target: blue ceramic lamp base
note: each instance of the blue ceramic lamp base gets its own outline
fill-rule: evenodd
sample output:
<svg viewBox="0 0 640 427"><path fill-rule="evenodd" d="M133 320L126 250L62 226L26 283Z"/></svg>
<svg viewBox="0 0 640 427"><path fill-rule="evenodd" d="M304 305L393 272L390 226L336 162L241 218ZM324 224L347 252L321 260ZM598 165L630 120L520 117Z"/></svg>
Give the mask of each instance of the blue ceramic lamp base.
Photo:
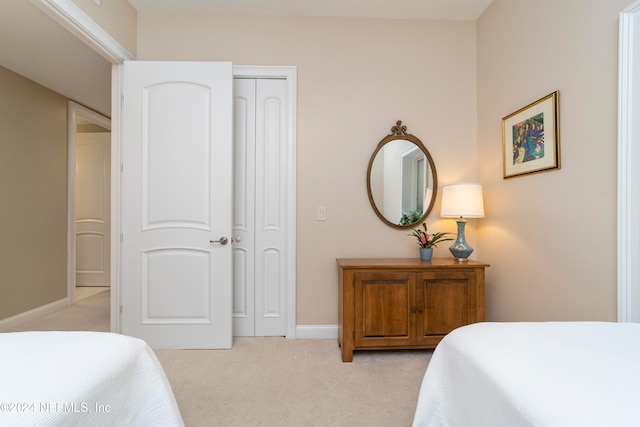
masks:
<svg viewBox="0 0 640 427"><path fill-rule="evenodd" d="M466 262L473 251L473 248L470 247L466 241L465 236L465 230L466 220L461 217L456 221L457 223L458 233L457 238L453 245L449 249L451 253L457 261L462 262Z"/></svg>

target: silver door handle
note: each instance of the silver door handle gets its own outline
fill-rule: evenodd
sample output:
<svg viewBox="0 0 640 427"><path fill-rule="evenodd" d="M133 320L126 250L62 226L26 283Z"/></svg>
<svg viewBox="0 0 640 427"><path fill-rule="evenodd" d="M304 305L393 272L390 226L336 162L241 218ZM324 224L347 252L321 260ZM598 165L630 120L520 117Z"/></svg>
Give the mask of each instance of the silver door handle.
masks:
<svg viewBox="0 0 640 427"><path fill-rule="evenodd" d="M226 245L228 243L228 239L226 237L222 237L218 240L210 240L210 243L218 243L222 245Z"/></svg>

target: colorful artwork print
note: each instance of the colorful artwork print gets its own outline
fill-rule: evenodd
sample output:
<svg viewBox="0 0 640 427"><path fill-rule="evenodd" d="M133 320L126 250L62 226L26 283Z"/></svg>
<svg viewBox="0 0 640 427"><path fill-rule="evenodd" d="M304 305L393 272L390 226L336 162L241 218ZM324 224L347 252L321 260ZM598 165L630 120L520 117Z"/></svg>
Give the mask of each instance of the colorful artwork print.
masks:
<svg viewBox="0 0 640 427"><path fill-rule="evenodd" d="M502 119L503 178L507 178L560 168L560 149L558 103L559 91L556 91L507 116Z"/></svg>
<svg viewBox="0 0 640 427"><path fill-rule="evenodd" d="M513 165L540 159L544 157L544 113L540 113L530 118L512 126L512 137Z"/></svg>

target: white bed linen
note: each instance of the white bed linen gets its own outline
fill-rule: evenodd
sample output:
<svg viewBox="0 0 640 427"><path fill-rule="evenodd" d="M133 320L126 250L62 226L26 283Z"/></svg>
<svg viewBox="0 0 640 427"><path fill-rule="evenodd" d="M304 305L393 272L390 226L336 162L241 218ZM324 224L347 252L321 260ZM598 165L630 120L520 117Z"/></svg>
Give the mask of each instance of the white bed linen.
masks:
<svg viewBox="0 0 640 427"><path fill-rule="evenodd" d="M18 332L0 334L0 426L184 426L183 422L168 380L155 354L142 340L117 334L93 332Z"/></svg>
<svg viewBox="0 0 640 427"><path fill-rule="evenodd" d="M413 425L417 426L582 426L640 426L640 324L596 322L550 322L526 323L479 323L456 329L444 338L435 350L423 379Z"/></svg>

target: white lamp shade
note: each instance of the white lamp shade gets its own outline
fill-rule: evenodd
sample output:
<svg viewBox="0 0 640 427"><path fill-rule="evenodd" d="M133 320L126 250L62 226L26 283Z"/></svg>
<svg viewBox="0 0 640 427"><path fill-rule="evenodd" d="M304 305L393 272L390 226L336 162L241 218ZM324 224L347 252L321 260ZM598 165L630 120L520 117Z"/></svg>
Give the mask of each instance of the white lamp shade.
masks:
<svg viewBox="0 0 640 427"><path fill-rule="evenodd" d="M441 217L455 217L478 218L484 217L484 210L482 190L482 186L477 183L461 183L444 186L442 190Z"/></svg>

